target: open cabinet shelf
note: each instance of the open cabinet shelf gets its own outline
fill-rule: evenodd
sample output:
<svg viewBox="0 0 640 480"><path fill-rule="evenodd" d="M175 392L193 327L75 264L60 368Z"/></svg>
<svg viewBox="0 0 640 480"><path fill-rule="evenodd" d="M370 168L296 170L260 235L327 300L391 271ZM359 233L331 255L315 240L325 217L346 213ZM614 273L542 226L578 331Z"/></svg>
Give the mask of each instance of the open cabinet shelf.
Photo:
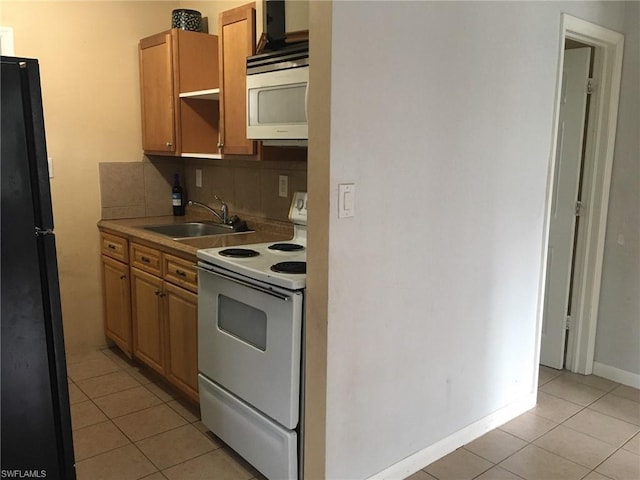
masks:
<svg viewBox="0 0 640 480"><path fill-rule="evenodd" d="M216 155L219 151L219 88L218 36L178 29L173 29L142 39L139 44L142 115L143 150L149 154L184 156L196 154Z"/></svg>
<svg viewBox="0 0 640 480"><path fill-rule="evenodd" d="M193 91L181 93L179 95L180 98L188 98L204 100L211 100L215 101L219 100L219 96L220 92L219 88L214 89L202 90L197 91Z"/></svg>
<svg viewBox="0 0 640 480"><path fill-rule="evenodd" d="M180 110L181 146L180 156L184 157L205 158L221 158L218 149L218 143L219 135L218 126L219 114L217 102L203 99L199 96L180 97Z"/></svg>
<svg viewBox="0 0 640 480"><path fill-rule="evenodd" d="M210 153L212 154L206 153L182 153L181 156L182 157L196 158L203 159L222 159L222 155L219 153Z"/></svg>

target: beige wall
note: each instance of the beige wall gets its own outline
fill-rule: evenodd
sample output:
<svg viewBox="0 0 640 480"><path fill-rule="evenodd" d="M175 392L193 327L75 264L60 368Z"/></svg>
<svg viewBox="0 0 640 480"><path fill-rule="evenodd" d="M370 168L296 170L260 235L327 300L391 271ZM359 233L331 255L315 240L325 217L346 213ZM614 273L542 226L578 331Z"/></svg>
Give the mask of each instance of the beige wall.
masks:
<svg viewBox="0 0 640 480"><path fill-rule="evenodd" d="M40 63L48 154L53 159L54 177L51 182L66 344L68 351L77 351L103 344L101 294L98 233L95 225L101 216L98 168L99 162L142 161L137 46L139 39L170 27L170 12L178 2L22 2L2 1L0 25L14 27L15 55L38 58Z"/></svg>
<svg viewBox="0 0 640 480"><path fill-rule="evenodd" d="M371 2L334 1L331 16L331 60L330 137L328 161L318 165L313 140L318 133L310 121L310 172L309 251L313 250L315 214L328 214L327 300L326 445L325 478L405 478L437 458L512 418L535 401L539 346L545 239L544 219L556 92L562 12L625 33L632 46L625 51L616 147L603 280L612 320L623 335L637 334L637 272L638 164L638 8L627 2ZM337 217L338 184L356 183L355 217L343 219ZM315 204L315 180L329 175L329 207ZM310 261L307 281L312 299L322 274ZM365 48L354 40L354 33L367 40ZM321 320L308 314L307 327Z"/></svg>
<svg viewBox="0 0 640 480"><path fill-rule="evenodd" d="M179 8L187 8L199 11L207 21L208 25L208 33L213 34L217 34L218 24L218 15L223 11L231 9L245 4L252 3L248 0L226 0L222 1L179 1Z"/></svg>
<svg viewBox="0 0 640 480"><path fill-rule="evenodd" d="M252 2L245 0L227 0L225 1L180 1L180 8L189 8L197 10L201 12L203 16L207 18L209 33L217 34L217 20L220 12L239 6L247 4ZM309 29L309 0L288 0L285 4L286 30L292 32ZM263 0L256 0L256 38L258 41L263 31Z"/></svg>
<svg viewBox="0 0 640 480"><path fill-rule="evenodd" d="M331 106L332 84L323 79L331 78L332 2L313 2L310 6L310 57L314 59L310 66L309 111L309 178L313 179L308 188L309 202L314 206L309 210L308 225L308 246L307 261L308 269L305 320L305 406L304 469L306 478L325 478L327 365L327 342L329 291L328 267L329 259L330 186Z"/></svg>

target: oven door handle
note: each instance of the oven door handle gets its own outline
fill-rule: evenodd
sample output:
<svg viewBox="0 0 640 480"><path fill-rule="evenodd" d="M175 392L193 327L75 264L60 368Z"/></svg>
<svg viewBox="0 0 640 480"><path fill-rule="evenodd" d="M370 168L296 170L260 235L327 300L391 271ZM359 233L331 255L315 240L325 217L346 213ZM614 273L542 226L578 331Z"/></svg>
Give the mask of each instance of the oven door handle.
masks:
<svg viewBox="0 0 640 480"><path fill-rule="evenodd" d="M225 279L249 288L256 290L288 302L292 298L290 296L273 291L267 288L263 287L238 279L229 276L223 275L218 272L199 266L195 266L199 270L211 274L217 274Z"/></svg>

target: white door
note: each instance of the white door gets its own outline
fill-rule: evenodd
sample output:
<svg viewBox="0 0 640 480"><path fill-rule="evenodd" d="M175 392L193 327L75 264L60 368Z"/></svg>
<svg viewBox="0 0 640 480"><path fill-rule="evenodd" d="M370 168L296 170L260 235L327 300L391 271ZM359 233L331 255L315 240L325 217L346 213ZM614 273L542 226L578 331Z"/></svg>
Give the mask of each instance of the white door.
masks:
<svg viewBox="0 0 640 480"><path fill-rule="evenodd" d="M550 222L544 314L542 331L540 364L558 369L563 369L565 351L566 323L569 303L576 218L576 207L581 169L584 129L586 116L587 88L590 60L590 48L578 48L564 51L563 81L557 138L557 149Z"/></svg>

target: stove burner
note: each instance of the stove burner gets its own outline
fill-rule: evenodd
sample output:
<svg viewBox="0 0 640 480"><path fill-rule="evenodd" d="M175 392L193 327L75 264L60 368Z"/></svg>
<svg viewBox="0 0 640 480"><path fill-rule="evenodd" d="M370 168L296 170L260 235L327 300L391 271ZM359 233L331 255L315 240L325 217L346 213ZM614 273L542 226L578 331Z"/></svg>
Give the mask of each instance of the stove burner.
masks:
<svg viewBox="0 0 640 480"><path fill-rule="evenodd" d="M219 253L221 256L237 258L248 258L258 256L259 254L257 251L248 249L238 248L231 248L220 251Z"/></svg>
<svg viewBox="0 0 640 480"><path fill-rule="evenodd" d="M273 250L289 252L294 251L298 251L304 249L304 246L298 244L288 243L275 243L277 244L270 245L267 249Z"/></svg>
<svg viewBox="0 0 640 480"><path fill-rule="evenodd" d="M306 274L306 262L298 261L290 261L288 262L283 262L277 263L271 266L270 269L275 272L279 273L300 274Z"/></svg>

